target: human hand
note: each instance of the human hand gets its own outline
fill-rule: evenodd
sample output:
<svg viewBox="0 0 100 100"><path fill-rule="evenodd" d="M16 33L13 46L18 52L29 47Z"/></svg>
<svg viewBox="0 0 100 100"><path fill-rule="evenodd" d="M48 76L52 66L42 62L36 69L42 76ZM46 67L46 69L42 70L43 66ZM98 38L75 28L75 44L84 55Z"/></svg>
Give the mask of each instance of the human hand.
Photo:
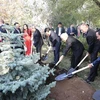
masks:
<svg viewBox="0 0 100 100"><path fill-rule="evenodd" d="M91 69L93 66L92 62L91 64L88 64L88 65Z"/></svg>
<svg viewBox="0 0 100 100"><path fill-rule="evenodd" d="M59 62L61 62L64 57L63 55L59 58Z"/></svg>
<svg viewBox="0 0 100 100"><path fill-rule="evenodd" d="M88 57L90 55L88 51L86 54Z"/></svg>

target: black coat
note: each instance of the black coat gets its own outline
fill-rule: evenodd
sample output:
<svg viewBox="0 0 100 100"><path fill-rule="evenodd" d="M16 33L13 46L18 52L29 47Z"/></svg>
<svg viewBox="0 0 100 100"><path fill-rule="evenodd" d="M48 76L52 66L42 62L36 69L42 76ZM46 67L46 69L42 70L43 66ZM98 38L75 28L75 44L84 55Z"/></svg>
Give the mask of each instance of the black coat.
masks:
<svg viewBox="0 0 100 100"><path fill-rule="evenodd" d="M43 44L43 40L40 32L37 28L36 30L33 34L33 39L35 48L37 45L39 46L42 46Z"/></svg>
<svg viewBox="0 0 100 100"><path fill-rule="evenodd" d="M97 59L97 56L100 49L100 42L98 39L97 41L96 32L94 30L90 29L89 28L86 34L86 38L88 45L88 51L90 55L91 59L91 63ZM89 75L87 79L90 81L94 81L95 78L97 74L99 63L97 63L94 68L93 66L90 70L90 71Z"/></svg>
<svg viewBox="0 0 100 100"><path fill-rule="evenodd" d="M21 29L20 28L16 29L15 27L14 32L16 34L20 34L21 33Z"/></svg>
<svg viewBox="0 0 100 100"><path fill-rule="evenodd" d="M49 39L52 45L54 52L54 63L56 64L58 62L60 54L60 43L61 45L60 39L57 34L53 31L51 31L51 35L50 33Z"/></svg>
<svg viewBox="0 0 100 100"><path fill-rule="evenodd" d="M97 41L96 32L93 30L91 29L90 28L86 34L86 38L88 45L88 52L91 54L92 53L94 48L98 46L99 47L100 47L99 44L100 46L100 41L98 39Z"/></svg>
<svg viewBox="0 0 100 100"><path fill-rule="evenodd" d="M61 34L66 32L65 31L64 27L63 26L61 29ZM56 29L56 33L58 36L59 32L59 27L57 27Z"/></svg>
<svg viewBox="0 0 100 100"><path fill-rule="evenodd" d="M76 35L77 35L77 31L73 26L71 31L71 29L70 26L67 30L67 34L70 35L72 34L69 34L73 32L74 34L71 36Z"/></svg>
<svg viewBox="0 0 100 100"><path fill-rule="evenodd" d="M84 49L84 47L83 44L78 40L72 36L68 36L68 38L66 42L66 47L63 53L64 56L66 56L67 52L69 51L69 49L71 49L73 53L74 54L77 56L77 55L80 55L80 53L82 53ZM82 52L81 52L82 51Z"/></svg>
<svg viewBox="0 0 100 100"><path fill-rule="evenodd" d="M7 33L6 29L3 28L4 25L1 25L0 28L0 32L5 33Z"/></svg>
<svg viewBox="0 0 100 100"><path fill-rule="evenodd" d="M59 38L56 33L55 34L52 30L51 33L49 37L50 42L52 43L52 47L55 47L56 44L60 42Z"/></svg>

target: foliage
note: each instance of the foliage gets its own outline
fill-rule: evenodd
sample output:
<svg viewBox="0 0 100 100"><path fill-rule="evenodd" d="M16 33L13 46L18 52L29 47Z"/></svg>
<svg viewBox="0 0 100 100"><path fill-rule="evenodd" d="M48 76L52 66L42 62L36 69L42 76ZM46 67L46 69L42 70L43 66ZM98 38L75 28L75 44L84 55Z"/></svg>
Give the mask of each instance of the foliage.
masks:
<svg viewBox="0 0 100 100"><path fill-rule="evenodd" d="M50 92L50 88L54 86L55 86L55 82L51 83L48 85L46 85L46 80L50 73L53 73L54 71L52 68L51 71L47 65L43 66L42 66L36 63L39 58L39 54L35 54L30 56L24 56L24 48L21 46L23 46L23 42L22 35L24 34L16 34L10 33L8 34L0 33L0 37L1 35L3 39L3 42L0 42L0 76L0 100L42 100L46 98L46 97Z"/></svg>
<svg viewBox="0 0 100 100"><path fill-rule="evenodd" d="M86 51L88 49L88 45L85 37L83 37L82 33L78 39L83 45Z"/></svg>
<svg viewBox="0 0 100 100"><path fill-rule="evenodd" d="M45 23L46 25L48 18L49 20L49 14L48 10L47 5L44 1L44 0L39 1L37 0L10 0L4 1L6 0L0 0L0 4L1 10L0 8L0 13L1 19L2 17L5 21L6 22L12 25L13 24L16 22L19 22L21 24L26 24L24 23L30 24L34 24L40 27L42 26L43 28Z"/></svg>
<svg viewBox="0 0 100 100"><path fill-rule="evenodd" d="M4 18L8 23L12 24L17 21L22 24L26 23L31 24L35 24L40 27L44 28L49 24L47 23L52 23L54 27L56 27L58 22L62 22L64 25L64 26L68 27L71 23L77 24L81 23L83 21L88 22L90 25L92 22L95 27L100 27L100 20L99 18L100 14L100 10L99 3L100 5L100 0L40 0L42 1L34 0L11 0L3 1L5 0L0 0L1 9L0 12L0 16Z"/></svg>
<svg viewBox="0 0 100 100"><path fill-rule="evenodd" d="M51 15L52 19L52 23L53 22L55 27L56 27L58 22L60 21L65 25L63 26L67 26L67 28L70 24L75 23L73 24L78 24L82 22L83 21L84 21L90 24L93 23L94 26L99 27L100 27L100 20L99 22L100 11L98 7L93 1L94 1L96 0L91 1L93 0L70 0L72 1L68 0L51 0L49 3L49 0L48 0L48 4L51 6L49 6L51 11L52 11ZM50 2L51 4L51 5L49 4Z"/></svg>

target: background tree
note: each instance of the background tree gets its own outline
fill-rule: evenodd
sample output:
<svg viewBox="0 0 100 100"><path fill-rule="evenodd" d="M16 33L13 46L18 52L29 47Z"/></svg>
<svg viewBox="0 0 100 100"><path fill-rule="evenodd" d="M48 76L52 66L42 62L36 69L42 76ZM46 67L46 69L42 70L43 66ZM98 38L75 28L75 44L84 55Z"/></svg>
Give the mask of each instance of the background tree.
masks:
<svg viewBox="0 0 100 100"><path fill-rule="evenodd" d="M47 23L54 23L52 24L56 27L58 22L61 21L64 25L64 26L68 27L69 25L73 23L76 24L81 23L79 22L84 21L90 23L94 23L92 24L96 27L100 27L100 18L99 20L100 12L99 8L100 10L99 4L100 6L100 0L70 0L72 1L66 0L40 0L42 1L36 0L10 0L6 1L4 0L0 0L0 8L1 6L0 12L0 16L4 18L7 21L5 22L10 22L12 24L16 21L17 21L22 24L25 23L30 23L35 24L40 27L44 27L43 28L49 24Z"/></svg>
<svg viewBox="0 0 100 100"><path fill-rule="evenodd" d="M99 21L100 19L99 20L100 11L98 7L93 1L89 0L70 0L72 1L66 0L51 0L50 3L49 0L47 0L49 3L48 3L52 13L51 12L52 21L53 21L55 26L57 26L57 24L60 20L65 26L69 27L68 26L73 23L76 24L81 23L79 22L83 21L90 23L93 23L95 27L96 26L99 27L100 25Z"/></svg>

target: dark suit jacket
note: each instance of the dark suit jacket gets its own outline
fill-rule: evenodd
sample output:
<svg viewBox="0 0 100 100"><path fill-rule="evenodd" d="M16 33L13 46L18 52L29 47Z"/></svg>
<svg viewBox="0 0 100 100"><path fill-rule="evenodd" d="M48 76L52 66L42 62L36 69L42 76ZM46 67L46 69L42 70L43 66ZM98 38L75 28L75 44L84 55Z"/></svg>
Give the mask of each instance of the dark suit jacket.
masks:
<svg viewBox="0 0 100 100"><path fill-rule="evenodd" d="M77 30L73 27L72 26L72 30L71 30L70 26L67 30L67 34L70 35L72 34L69 34L73 32L75 36L76 34L77 36Z"/></svg>
<svg viewBox="0 0 100 100"><path fill-rule="evenodd" d="M51 42L53 47L55 47L56 44L61 42L60 41L60 40L56 33L55 34L52 30L51 33L49 37L50 42Z"/></svg>
<svg viewBox="0 0 100 100"><path fill-rule="evenodd" d="M16 34L20 34L21 33L21 29L20 28L18 29L15 28L14 33Z"/></svg>
<svg viewBox="0 0 100 100"><path fill-rule="evenodd" d="M43 44L43 40L40 32L37 28L36 30L33 34L34 45L36 48L37 45L42 46Z"/></svg>
<svg viewBox="0 0 100 100"><path fill-rule="evenodd" d="M63 53L64 56L66 56L67 53L69 51L70 48L72 50L72 52L77 55L77 53L80 54L82 50L83 51L84 50L84 47L83 44L80 41L73 37L73 36L68 36L68 38L66 42L66 47ZM76 52L78 52L76 53ZM67 33L66 33L67 34Z"/></svg>
<svg viewBox="0 0 100 100"><path fill-rule="evenodd" d="M8 33L7 32L3 27L5 25L1 25L0 28L0 32L4 33Z"/></svg>
<svg viewBox="0 0 100 100"><path fill-rule="evenodd" d="M100 47L99 44L100 46L100 41L98 39L97 41L96 32L93 30L91 29L90 28L86 34L86 39L89 47L88 48L88 52L91 54L92 53L94 48L98 46L99 47Z"/></svg>
<svg viewBox="0 0 100 100"><path fill-rule="evenodd" d="M64 27L63 26L61 29L61 34L66 32L65 31ZM56 29L56 33L58 36L59 32L59 27L57 27Z"/></svg>
<svg viewBox="0 0 100 100"><path fill-rule="evenodd" d="M98 57L93 63L94 66L98 65L100 62L100 57Z"/></svg>

